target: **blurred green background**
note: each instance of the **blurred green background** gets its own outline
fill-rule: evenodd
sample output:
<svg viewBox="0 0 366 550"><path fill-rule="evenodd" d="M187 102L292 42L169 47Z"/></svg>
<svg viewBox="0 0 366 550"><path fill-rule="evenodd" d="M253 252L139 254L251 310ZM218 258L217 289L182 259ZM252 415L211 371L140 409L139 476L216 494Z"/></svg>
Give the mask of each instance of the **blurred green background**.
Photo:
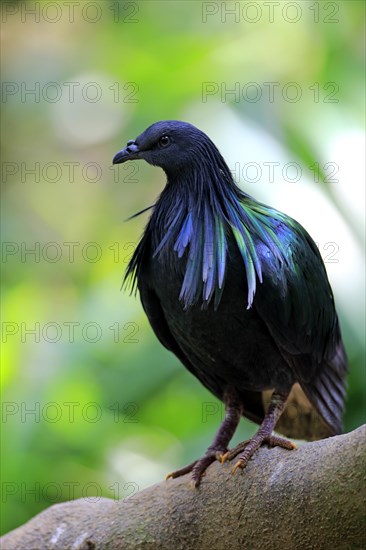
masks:
<svg viewBox="0 0 366 550"><path fill-rule="evenodd" d="M349 431L364 422L364 153L364 3L360 1L310 2L202 2L184 1L106 2L2 2L2 184L3 264L2 359L2 533L17 526L52 503L83 496L124 498L163 478L166 473L200 456L209 444L223 414L222 406L158 343L147 322L139 301L119 291L124 270L149 214L124 223L127 217L152 203L164 186L164 172L141 163L111 166L114 154L153 122L162 119L185 119L207 132L223 153L236 179L247 192L298 219L309 230L321 250L335 294L351 368L345 428ZM255 426L243 420L234 441L242 440L254 432Z"/></svg>

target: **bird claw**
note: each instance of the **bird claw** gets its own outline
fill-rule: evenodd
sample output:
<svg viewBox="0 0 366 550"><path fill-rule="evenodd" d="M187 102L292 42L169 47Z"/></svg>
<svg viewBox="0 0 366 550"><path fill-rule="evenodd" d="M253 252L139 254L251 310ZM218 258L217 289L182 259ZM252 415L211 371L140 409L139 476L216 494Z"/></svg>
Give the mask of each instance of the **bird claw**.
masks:
<svg viewBox="0 0 366 550"><path fill-rule="evenodd" d="M204 456L188 465L178 470L171 472L167 474L165 479L167 480L171 478L173 479L184 475L192 471L192 478L190 484L192 488L196 488L199 486L201 478L205 476L205 473L208 467L217 459L221 464L224 455L222 450L209 450Z"/></svg>
<svg viewBox="0 0 366 550"><path fill-rule="evenodd" d="M239 467L240 469L245 467L245 464L243 465L242 461L239 459L234 466L231 471L232 474L234 474Z"/></svg>
<svg viewBox="0 0 366 550"><path fill-rule="evenodd" d="M225 461L230 461L234 458L241 452L242 452L251 440L249 439L245 440L237 445L232 450L228 450L223 457L223 463L227 462Z"/></svg>
<svg viewBox="0 0 366 550"><path fill-rule="evenodd" d="M225 452L225 453L221 455L220 460L221 464L223 464L228 460L230 455L230 451L229 451Z"/></svg>
<svg viewBox="0 0 366 550"><path fill-rule="evenodd" d="M215 453L215 456L218 462L220 462L222 465L225 461L224 458L227 453L228 452L224 453L218 451L218 452Z"/></svg>
<svg viewBox="0 0 366 550"><path fill-rule="evenodd" d="M167 480L171 478L172 479L182 476L192 471L195 466L199 461L198 459L190 464L180 469L168 473L165 478Z"/></svg>
<svg viewBox="0 0 366 550"><path fill-rule="evenodd" d="M280 447L288 450L292 450L297 449L297 445L291 441L281 437L271 435L271 436L267 438L262 442L264 443L271 447L279 446Z"/></svg>
<svg viewBox="0 0 366 550"><path fill-rule="evenodd" d="M216 460L223 464L227 461L231 461L236 456L241 453L237 461L231 471L233 475L238 469L242 469L246 467L249 461L257 450L264 444L273 447L278 446L290 450L298 448L294 443L281 437L271 435L267 436L257 433L252 439L246 440L238 444L235 448L230 451L223 452L222 450L209 450L204 456L188 465L178 470L168 473L165 478L167 480L171 478L173 479L184 475L188 473L192 472L192 477L190 483L191 489L196 489L199 485L202 477L206 475L207 468Z"/></svg>
<svg viewBox="0 0 366 550"><path fill-rule="evenodd" d="M244 448L244 449L238 460L232 469L232 474L234 474L239 468L242 469L246 467L249 461L260 447L265 444L271 447L278 446L288 450L296 449L298 447L293 442L281 437L270 435L268 436L257 433L253 438L240 444L229 453L229 460L235 456Z"/></svg>
<svg viewBox="0 0 366 550"><path fill-rule="evenodd" d="M197 481L198 480L191 479L189 483L189 486L191 490L195 491L197 488L199 484Z"/></svg>

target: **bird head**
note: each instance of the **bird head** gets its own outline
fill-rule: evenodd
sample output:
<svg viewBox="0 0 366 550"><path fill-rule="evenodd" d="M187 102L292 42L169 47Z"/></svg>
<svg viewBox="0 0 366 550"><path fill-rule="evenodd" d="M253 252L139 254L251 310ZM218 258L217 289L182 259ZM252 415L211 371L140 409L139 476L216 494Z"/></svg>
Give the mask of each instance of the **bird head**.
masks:
<svg viewBox="0 0 366 550"><path fill-rule="evenodd" d="M173 120L157 122L150 126L134 140L128 141L126 147L117 153L113 160L113 164L119 164L131 160L142 159L152 165L160 167L165 171L167 175L173 175L192 166L199 166L202 162L205 151L210 151L210 155L216 154L223 160L216 147L206 134L194 126L185 122Z"/></svg>

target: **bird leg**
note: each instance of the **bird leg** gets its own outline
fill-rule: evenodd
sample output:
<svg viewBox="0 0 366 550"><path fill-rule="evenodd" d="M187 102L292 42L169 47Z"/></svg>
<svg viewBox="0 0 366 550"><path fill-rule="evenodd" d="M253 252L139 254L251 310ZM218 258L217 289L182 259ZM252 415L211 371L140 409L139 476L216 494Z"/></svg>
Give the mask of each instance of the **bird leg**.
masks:
<svg viewBox="0 0 366 550"><path fill-rule="evenodd" d="M208 466L216 460L222 461L222 459L227 450L228 445L239 423L242 413L242 407L235 393L231 391L227 391L224 396L225 408L225 417L218 430L212 443L206 452L204 456L188 465L167 475L165 479L179 477L187 473L192 472L191 482L193 487L197 487Z"/></svg>
<svg viewBox="0 0 366 550"><path fill-rule="evenodd" d="M232 470L233 474L239 468L244 468L248 463L250 459L263 443L272 447L277 446L290 450L297 448L295 444L281 437L273 436L272 432L285 407L288 393L282 393L274 391L272 395L269 407L264 419L257 433L249 440L243 442L238 445L232 450L228 452L222 457L222 461L231 460L240 453L239 457Z"/></svg>

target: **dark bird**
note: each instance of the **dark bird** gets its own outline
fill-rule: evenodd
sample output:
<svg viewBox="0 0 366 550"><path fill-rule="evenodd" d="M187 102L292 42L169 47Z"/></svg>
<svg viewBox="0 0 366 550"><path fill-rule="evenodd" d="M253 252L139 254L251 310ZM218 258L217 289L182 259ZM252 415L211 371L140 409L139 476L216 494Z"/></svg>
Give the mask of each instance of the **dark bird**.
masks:
<svg viewBox="0 0 366 550"><path fill-rule="evenodd" d="M114 165L139 158L164 170L167 177L166 185L152 209L152 214L126 271L125 282L132 279L132 290L138 288L144 310L157 337L215 396L224 402L226 414L212 444L202 458L168 476L175 477L192 471L193 484L197 486L203 473L213 461L238 458L233 470L244 467L262 444L294 449L294 443L271 434L296 387L312 409L316 409L327 435L342 433L346 379L348 369L332 292L322 259L315 243L303 227L292 218L251 198L235 184L231 173L220 152L207 135L192 125L181 121L160 121L149 127L114 157ZM242 415L260 424L260 428L251 439L228 451L228 446ZM294 436L314 438L315 424L310 414L310 426L304 431L297 423ZM267 408L263 397L269 390L271 395Z"/></svg>

